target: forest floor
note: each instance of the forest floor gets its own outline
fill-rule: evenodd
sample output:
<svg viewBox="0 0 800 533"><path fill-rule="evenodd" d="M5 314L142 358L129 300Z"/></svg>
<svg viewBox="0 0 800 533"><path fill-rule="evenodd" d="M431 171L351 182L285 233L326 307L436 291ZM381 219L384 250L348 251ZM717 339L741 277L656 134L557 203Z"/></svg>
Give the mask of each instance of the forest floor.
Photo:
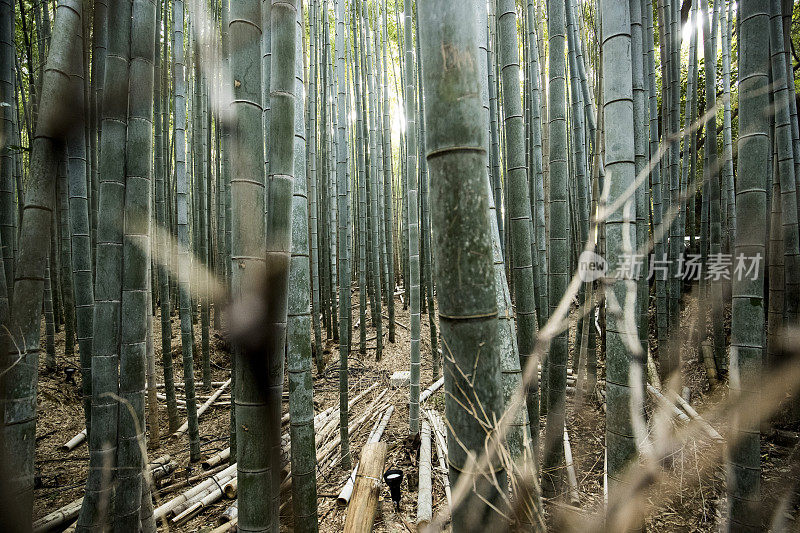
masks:
<svg viewBox="0 0 800 533"><path fill-rule="evenodd" d="M36 456L35 519L81 497L88 469L88 452L85 442L67 454L59 448L85 427L79 384L67 383L63 369L68 366L79 367L77 354L67 359L64 355L64 330L55 336L59 371L48 375L40 362ZM648 495L652 509L646 522L652 531L716 531L725 511L724 462L719 446L700 438L689 440L672 455L668 482ZM577 408L571 400L567 409L567 425L578 482L580 512L571 506L547 505L548 521L551 530L570 530L558 517L562 509L578 512L586 520L596 520L603 503L603 482L605 419L601 404L594 400ZM394 511L387 489L382 492L374 532L399 532L414 528L416 514L417 444L408 438L407 388L391 389L384 399L396 407L382 439L389 444L385 468L398 467L405 472L400 515ZM353 351L348 362L350 398L377 382L381 384L351 410L351 419L361 416L372 398L389 385L389 377L394 371L409 369L409 315L398 297L395 304L397 325L395 343L387 342L388 319L383 321L384 349L382 361L375 361L375 331L368 317L367 355L358 354L359 330L353 330ZM691 403L701 414L710 403L724 399L726 386L721 385L710 395L706 373L691 342L692 335L681 333L682 376ZM320 532L327 533L342 530L347 510L338 506L335 498L350 473L337 464L330 469L325 464L318 478ZM791 449L762 438L763 494L769 509L782 493L769 487L788 488L791 476L798 477L788 461ZM155 447L150 441L149 458L169 454L179 467L165 482L176 481L201 472L199 465L189 464L188 437L172 438L167 432L166 408L163 400L159 405L161 437ZM314 400L316 413L338 403L338 345L322 331L326 370L319 376L314 368ZM230 427L230 409L226 406L213 406L200 420L201 449L205 458L227 447ZM221 382L229 378L230 357L219 334L211 331L212 380ZM197 531L211 529L231 501L223 499L172 531ZM427 314L421 316L422 390L430 385L432 373L430 338ZM172 348L176 382L183 381L179 318L172 315ZM153 320L157 381L163 384L160 317ZM365 423L351 435L351 450L356 459L365 441L372 423ZM447 504L441 481L434 474L433 489L434 515ZM425 406L444 412L444 399L442 389L429 399ZM194 349L198 396L211 393L202 389L199 349ZM155 491L155 506L185 491L186 487L170 493ZM684 309L684 319L696 313L697 299L689 297ZM291 523L291 505L282 506L282 525ZM353 299L353 321L359 320L357 292ZM569 351L574 354L574 333L576 320L573 316ZM200 330L196 325L196 344L200 343ZM598 368L599 378L604 375L602 364ZM291 531L291 525L285 525L282 530ZM186 412L179 408L179 416L184 417ZM545 418L539 422L544 432ZM284 400L284 413L289 403Z"/></svg>

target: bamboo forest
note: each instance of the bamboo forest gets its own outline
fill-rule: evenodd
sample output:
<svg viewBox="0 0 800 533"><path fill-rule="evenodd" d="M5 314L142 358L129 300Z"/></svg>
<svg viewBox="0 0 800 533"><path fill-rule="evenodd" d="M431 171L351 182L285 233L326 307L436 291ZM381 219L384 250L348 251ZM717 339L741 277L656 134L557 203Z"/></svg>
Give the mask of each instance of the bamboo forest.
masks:
<svg viewBox="0 0 800 533"><path fill-rule="evenodd" d="M509 532L800 532L800 3L792 0L0 0L0 532L92 532L504 533Z"/></svg>

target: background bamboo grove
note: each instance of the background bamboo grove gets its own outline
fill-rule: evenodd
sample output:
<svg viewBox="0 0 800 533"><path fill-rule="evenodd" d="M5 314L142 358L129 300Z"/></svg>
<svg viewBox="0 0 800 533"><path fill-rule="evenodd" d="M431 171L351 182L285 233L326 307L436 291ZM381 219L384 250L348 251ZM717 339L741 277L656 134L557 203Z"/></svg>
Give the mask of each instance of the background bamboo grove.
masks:
<svg viewBox="0 0 800 533"><path fill-rule="evenodd" d="M215 531L390 531L394 526L423 531L684 530L693 511L673 510L689 485L700 484L702 520L693 531L790 531L800 505L800 367L797 360L800 331L800 4L779 0L0 0L0 523L5 531L152 531L207 526ZM54 506L41 471L54 460L48 438L61 426L84 428L58 452L65 456L86 442L67 489L79 499ZM403 509L392 510L381 475L392 466L405 469ZM220 524L209 512L225 497L230 498Z"/></svg>

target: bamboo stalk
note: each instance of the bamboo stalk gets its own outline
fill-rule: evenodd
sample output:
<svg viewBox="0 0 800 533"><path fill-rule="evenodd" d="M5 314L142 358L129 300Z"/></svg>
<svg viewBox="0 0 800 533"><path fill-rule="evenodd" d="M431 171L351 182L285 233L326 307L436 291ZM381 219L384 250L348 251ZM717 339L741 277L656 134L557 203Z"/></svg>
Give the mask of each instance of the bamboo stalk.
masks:
<svg viewBox="0 0 800 533"><path fill-rule="evenodd" d="M343 532L348 533L367 533L372 532L381 484L381 477L383 473L387 448L385 443L378 442L376 443L368 443L363 449L361 461L362 465L358 472L352 500L345 521Z"/></svg>

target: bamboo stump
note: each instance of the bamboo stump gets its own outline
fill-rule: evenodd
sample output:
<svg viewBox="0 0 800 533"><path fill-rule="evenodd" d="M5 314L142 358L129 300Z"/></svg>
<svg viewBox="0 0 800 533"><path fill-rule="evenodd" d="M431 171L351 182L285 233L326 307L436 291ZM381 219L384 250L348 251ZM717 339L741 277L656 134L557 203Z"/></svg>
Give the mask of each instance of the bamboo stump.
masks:
<svg viewBox="0 0 800 533"><path fill-rule="evenodd" d="M387 449L386 443L379 442L366 444L362 451L359 468L356 478L353 494L347 514L343 532L348 533L368 533L372 532L378 502L378 498L382 484L382 477Z"/></svg>

